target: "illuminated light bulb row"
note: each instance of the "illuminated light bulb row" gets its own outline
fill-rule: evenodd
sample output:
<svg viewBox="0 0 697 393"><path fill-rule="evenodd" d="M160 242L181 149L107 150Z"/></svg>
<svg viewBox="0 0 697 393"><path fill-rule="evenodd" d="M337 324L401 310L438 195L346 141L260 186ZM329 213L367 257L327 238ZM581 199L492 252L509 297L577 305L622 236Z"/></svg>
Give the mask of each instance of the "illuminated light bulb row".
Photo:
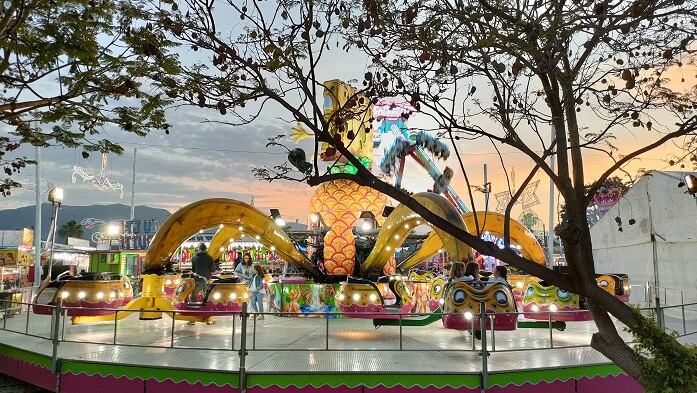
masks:
<svg viewBox="0 0 697 393"><path fill-rule="evenodd" d="M66 299L70 296L70 292L66 290L62 290L64 291L61 291L60 296L62 299ZM102 300L105 296L104 292L99 291L101 292L97 292L95 296L97 300ZM79 291L77 295L78 300L79 299L83 299L86 297L87 293L84 291ZM109 295L110 299L116 298L117 294L115 291L111 291ZM119 297L120 297L124 296L122 292L118 292Z"/></svg>

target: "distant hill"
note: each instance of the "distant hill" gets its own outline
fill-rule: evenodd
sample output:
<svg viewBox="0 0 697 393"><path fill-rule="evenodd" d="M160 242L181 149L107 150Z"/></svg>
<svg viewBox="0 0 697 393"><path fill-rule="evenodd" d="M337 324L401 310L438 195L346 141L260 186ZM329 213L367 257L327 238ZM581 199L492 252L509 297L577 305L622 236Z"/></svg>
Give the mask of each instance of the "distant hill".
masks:
<svg viewBox="0 0 697 393"><path fill-rule="evenodd" d="M109 205L73 206L65 205L61 206L58 216L58 227L71 220L74 220L79 223L86 218L94 218L102 220L106 222L117 220L125 220L129 219L130 213L130 206L122 204L111 204ZM13 209L0 210L0 230L13 230L25 228L33 228L35 219L35 206L32 205ZM158 220L161 224L171 215L167 210L140 205L135 207L135 219L146 220L151 219ZM42 239L46 239L51 219L51 205L45 202L42 206ZM92 230L86 230L84 238L89 240L92 233L100 228L97 227Z"/></svg>

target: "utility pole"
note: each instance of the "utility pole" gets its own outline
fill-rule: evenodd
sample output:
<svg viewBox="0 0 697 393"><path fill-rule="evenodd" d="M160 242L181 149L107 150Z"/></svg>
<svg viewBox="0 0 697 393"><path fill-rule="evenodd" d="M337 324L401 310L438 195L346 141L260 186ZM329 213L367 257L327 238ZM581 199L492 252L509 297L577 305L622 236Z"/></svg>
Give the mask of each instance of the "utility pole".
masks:
<svg viewBox="0 0 697 393"><path fill-rule="evenodd" d="M484 190L484 204L485 210L489 211L488 210L488 205L490 188L488 182L488 178L487 163L483 164L483 172L484 178L483 176L484 184L483 182Z"/></svg>
<svg viewBox="0 0 697 393"><path fill-rule="evenodd" d="M554 202L555 186L552 178L550 177L549 207L548 237L548 255L547 266L549 269L553 269L554 263L554 219L555 209ZM553 173L555 170L555 156L553 153L550 157L550 168ZM551 145L555 142L556 134L555 129L552 125L551 130Z"/></svg>
<svg viewBox="0 0 697 393"><path fill-rule="evenodd" d="M40 147L35 145L35 159L36 163L35 172L36 183L35 186L35 219L33 243L34 243L34 286L36 289L40 285L41 277L41 258L42 244L41 240L42 236L41 231L41 224L42 220L41 213L41 162Z"/></svg>
<svg viewBox="0 0 697 393"><path fill-rule="evenodd" d="M132 181L131 193L130 216L130 220L133 221L134 219L135 197L135 185L136 179L135 181L136 171L136 158L137 148L134 148L133 154L133 158Z"/></svg>

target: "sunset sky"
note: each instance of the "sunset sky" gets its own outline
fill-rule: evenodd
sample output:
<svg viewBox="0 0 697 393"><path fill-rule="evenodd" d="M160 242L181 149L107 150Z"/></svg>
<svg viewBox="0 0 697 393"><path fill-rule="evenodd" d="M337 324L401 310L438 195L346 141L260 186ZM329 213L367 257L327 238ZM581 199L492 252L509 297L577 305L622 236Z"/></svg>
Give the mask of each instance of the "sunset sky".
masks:
<svg viewBox="0 0 697 393"><path fill-rule="evenodd" d="M111 180L124 184L124 196L121 200L116 192L97 191L85 183L71 184L72 167L76 163L98 174L100 161L99 154L92 154L89 159L82 159L81 152L57 147L43 150L43 177L66 189L65 203L71 205L118 203L130 204L132 149L137 147L136 204L163 208L173 211L196 200L213 197L235 198L249 203L253 195L255 206L261 209L279 208L284 216L292 220L307 221L307 203L313 191L308 185L288 181L262 182L253 178L251 168L285 162L285 152L280 148L265 148L266 138L280 134L288 134L293 125L278 119L286 115L277 109L268 108L254 124L235 127L213 123L203 123L207 119L221 119L219 114L193 107L182 107L168 112L168 120L174 126L170 134L159 133L140 138L114 130L105 130L104 136L116 142L122 142L126 152L123 156L110 155L106 174ZM494 193L507 190L504 173L495 151L488 142L478 141L472 142L460 141L458 147L462 154L465 167L473 184L482 185L482 165L487 163ZM361 78L365 72L367 63L364 59L349 59L346 54L326 59L319 70L319 80L338 79L348 80ZM639 168L681 170L677 167L668 168L667 159L677 150L671 143L645 155L628 166L628 172L635 173ZM620 147L620 153L626 153L659 137L657 133L619 129L616 145ZM505 147L501 149L509 170L514 168L516 185L520 184L532 167L531 161L522 154ZM412 162L408 162L405 177L405 186L412 192L424 191L432 186L432 180ZM585 152L586 178L589 182L611 164L611 160L596 152ZM538 174L539 185L536 194L542 203L534 209L543 221L547 222L549 183L546 177ZM11 208L33 204L34 194L29 191L16 191L13 195L0 201L1 208ZM463 176L456 161L452 158L446 163L438 163L441 168L448 164L455 171L454 188L469 205ZM34 178L34 167L24 170L16 179ZM419 128L425 120L415 115L410 121L410 126ZM483 209L483 194L474 194L478 210ZM33 159L33 148L24 146L19 152ZM496 209L496 201L492 194L489 209ZM590 130L594 125L592 121L586 125Z"/></svg>

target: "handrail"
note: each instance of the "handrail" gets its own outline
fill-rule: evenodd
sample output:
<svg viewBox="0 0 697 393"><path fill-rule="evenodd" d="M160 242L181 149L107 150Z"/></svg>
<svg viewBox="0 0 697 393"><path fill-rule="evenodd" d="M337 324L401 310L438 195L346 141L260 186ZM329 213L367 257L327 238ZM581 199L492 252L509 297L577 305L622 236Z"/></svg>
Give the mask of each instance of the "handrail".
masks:
<svg viewBox="0 0 697 393"><path fill-rule="evenodd" d="M243 302L241 311L232 315L231 345L225 348L201 347L182 347L175 344L175 324L177 314L221 316L230 317L230 311L175 310L159 310L155 309L139 310L134 312L155 312L164 314L172 317L169 345L123 343L117 340L118 328L118 313L135 311L115 308L90 308L88 309L114 313L113 341L107 342L69 339L65 339L65 320L71 310L83 310L87 307L65 306L61 304L50 305L6 299L0 301L0 308L4 317L0 331L4 330L32 337L50 340L52 344L52 370L57 371L60 366L59 347L61 342L72 343L89 343L131 347L237 351L240 362L239 376L241 385L246 383L245 359L249 351L274 351L279 352L308 351L355 352L415 351L452 352L476 352L482 359L482 382L486 386L489 354L550 349L587 348L590 344L572 345L555 345L554 336L553 315L560 316L589 312L585 310L563 311L512 312L492 313L487 312L484 303L480 303L480 310L469 315L471 323L472 345L471 349L461 348L411 348L403 346L403 322L412 318L429 316L434 313L404 313L376 312L350 313L356 316L388 316L392 318L399 318L399 345L395 348L332 348L330 344L330 323L334 317L346 314L339 312L325 312L295 313L278 311L268 312L247 312L247 302ZM325 317L324 333L325 337L324 346L316 348L256 348L257 325L256 317L260 315L279 316L289 316L300 315L314 321L318 319L314 316ZM526 348L496 348L496 335L493 322L497 316L512 316L538 315L545 316L544 320L539 320L549 332L549 345L544 347ZM29 329L33 306L42 306L51 311L50 333L46 336L30 333ZM11 305L26 306L27 313L24 332L8 329L6 317ZM661 313L668 309L681 309L682 333L678 333L678 338L697 334L697 330L691 331L687 330L686 308L695 307L690 312L697 312L697 301L677 305L663 306L658 309ZM475 340L475 325L479 326L482 339L478 349ZM237 318L240 318L239 348L236 348L237 326ZM642 307L640 311L657 311L656 307ZM462 315L462 313L441 313L442 316ZM250 329L252 345L247 342ZM253 321L252 330L248 325L250 317ZM491 332L486 332L487 321L490 325Z"/></svg>

